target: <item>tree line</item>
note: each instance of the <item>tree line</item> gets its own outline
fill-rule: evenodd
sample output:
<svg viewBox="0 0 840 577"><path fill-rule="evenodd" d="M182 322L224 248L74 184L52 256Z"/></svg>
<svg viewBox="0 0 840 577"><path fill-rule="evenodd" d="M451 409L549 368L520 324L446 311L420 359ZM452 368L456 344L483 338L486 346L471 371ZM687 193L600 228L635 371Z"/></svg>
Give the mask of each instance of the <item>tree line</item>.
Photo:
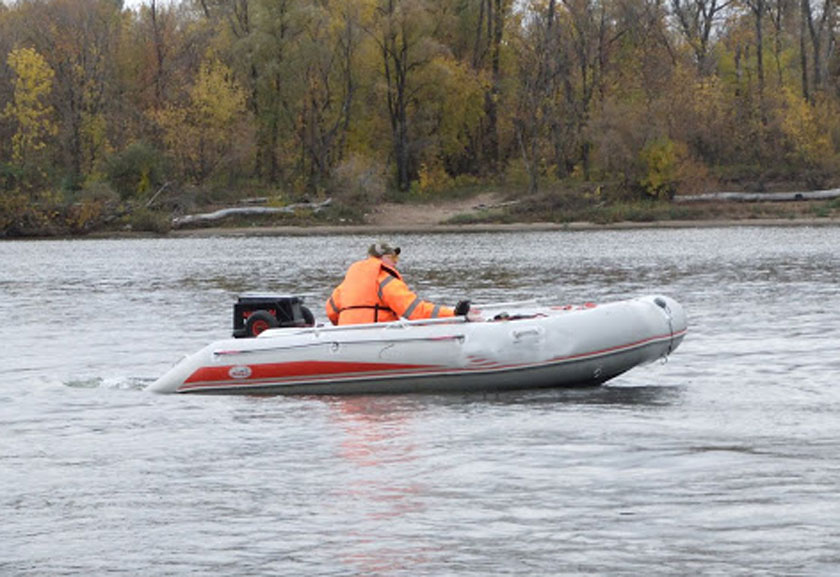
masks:
<svg viewBox="0 0 840 577"><path fill-rule="evenodd" d="M137 9L126 9L121 0L21 0L0 6L0 231L17 231L58 219L72 230L83 230L97 223L116 202L143 211L223 200L226 195L271 194L287 201L331 196L349 205L364 206L381 199L491 183L508 183L532 194L567 184L609 187L620 195L666 197L728 181L798 181L817 187L833 181L840 165L840 59L837 48L839 10L835 0L220 0L149 1Z"/></svg>

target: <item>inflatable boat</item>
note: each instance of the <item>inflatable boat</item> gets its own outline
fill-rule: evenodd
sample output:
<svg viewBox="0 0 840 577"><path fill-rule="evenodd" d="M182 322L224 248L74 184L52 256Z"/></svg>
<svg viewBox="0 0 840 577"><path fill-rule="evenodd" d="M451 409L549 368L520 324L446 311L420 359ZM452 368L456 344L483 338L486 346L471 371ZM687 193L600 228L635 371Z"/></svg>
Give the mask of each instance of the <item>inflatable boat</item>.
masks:
<svg viewBox="0 0 840 577"><path fill-rule="evenodd" d="M159 393L282 394L358 394L490 391L588 385L598 385L633 368L666 357L678 347L687 332L685 312L675 300L665 296L646 296L612 303L565 306L495 306L481 308L485 320L476 322L463 317L344 326L299 326L310 322L311 314L301 314L297 299L285 328L272 322L254 338L234 338L217 341L180 361L148 388ZM235 334L243 336L242 310L235 315Z"/></svg>

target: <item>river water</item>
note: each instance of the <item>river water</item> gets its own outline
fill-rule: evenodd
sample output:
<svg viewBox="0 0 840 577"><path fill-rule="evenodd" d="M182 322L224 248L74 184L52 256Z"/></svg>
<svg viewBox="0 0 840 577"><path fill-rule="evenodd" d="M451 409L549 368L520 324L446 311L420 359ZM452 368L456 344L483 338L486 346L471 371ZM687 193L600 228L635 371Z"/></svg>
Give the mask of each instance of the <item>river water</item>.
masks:
<svg viewBox="0 0 840 577"><path fill-rule="evenodd" d="M558 303L602 302L651 293L673 295L687 310L690 334L668 361L637 368L599 388L494 394L358 397L215 397L154 395L142 389L183 355L230 333L232 303L241 291L267 291L302 295L321 320L323 299L372 238L349 236L0 242L0 576L117 575L375 575L380 576L486 575L837 575L840 562L840 227L739 227L706 229L403 235L389 238L404 247L401 266L410 285L429 300L494 302L539 297Z"/></svg>

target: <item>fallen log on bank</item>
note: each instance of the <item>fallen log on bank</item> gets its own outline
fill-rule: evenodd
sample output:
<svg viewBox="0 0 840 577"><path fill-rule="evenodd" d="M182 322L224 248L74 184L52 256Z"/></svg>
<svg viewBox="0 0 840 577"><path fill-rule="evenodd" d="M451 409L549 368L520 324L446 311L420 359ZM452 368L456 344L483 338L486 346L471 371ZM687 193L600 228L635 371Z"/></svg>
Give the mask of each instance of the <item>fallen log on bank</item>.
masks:
<svg viewBox="0 0 840 577"><path fill-rule="evenodd" d="M235 207L221 209L213 212L189 215L173 218L172 223L173 228L177 228L189 224L217 221L231 216L254 215L277 214L291 214L303 209L308 209L314 212L318 212L331 204L331 199L327 199L319 203L298 203L280 207L267 207L257 206Z"/></svg>
<svg viewBox="0 0 840 577"><path fill-rule="evenodd" d="M828 200L840 197L840 189L829 189L829 190L797 192L760 193L738 192L721 192L692 195L675 196L673 200L677 202L729 201L744 202L776 202L793 201L816 200Z"/></svg>

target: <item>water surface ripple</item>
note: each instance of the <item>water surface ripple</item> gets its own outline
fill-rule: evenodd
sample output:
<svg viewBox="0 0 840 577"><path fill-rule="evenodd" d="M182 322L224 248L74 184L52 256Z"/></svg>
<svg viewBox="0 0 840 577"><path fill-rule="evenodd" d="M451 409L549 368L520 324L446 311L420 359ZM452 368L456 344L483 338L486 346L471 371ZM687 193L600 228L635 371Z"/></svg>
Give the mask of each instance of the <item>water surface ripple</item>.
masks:
<svg viewBox="0 0 840 577"><path fill-rule="evenodd" d="M450 303L466 297L485 302L542 297L558 303L602 302L661 291L680 300L689 315L690 334L670 361L635 369L604 387L495 394L284 398L157 396L142 389L182 355L229 334L232 302L243 291L301 294L321 319L321 301L372 239L360 236L0 242L0 431L0 576L107 575L529 575L836 575L840 565L840 250L840 228L720 228L716 229L403 235L392 239L404 247L402 266L410 284L428 298Z"/></svg>

